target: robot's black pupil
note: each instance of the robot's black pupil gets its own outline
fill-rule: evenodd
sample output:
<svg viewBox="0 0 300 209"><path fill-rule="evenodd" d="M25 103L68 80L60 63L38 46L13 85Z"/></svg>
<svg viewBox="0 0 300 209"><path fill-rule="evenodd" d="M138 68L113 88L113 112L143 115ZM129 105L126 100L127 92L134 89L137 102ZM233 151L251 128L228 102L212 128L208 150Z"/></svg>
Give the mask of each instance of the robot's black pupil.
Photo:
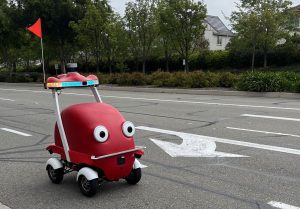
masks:
<svg viewBox="0 0 300 209"><path fill-rule="evenodd" d="M105 132L103 131L100 132L100 137L103 138L106 136Z"/></svg>
<svg viewBox="0 0 300 209"><path fill-rule="evenodd" d="M128 127L128 129L127 129L129 133L132 133L133 129L132 127Z"/></svg>

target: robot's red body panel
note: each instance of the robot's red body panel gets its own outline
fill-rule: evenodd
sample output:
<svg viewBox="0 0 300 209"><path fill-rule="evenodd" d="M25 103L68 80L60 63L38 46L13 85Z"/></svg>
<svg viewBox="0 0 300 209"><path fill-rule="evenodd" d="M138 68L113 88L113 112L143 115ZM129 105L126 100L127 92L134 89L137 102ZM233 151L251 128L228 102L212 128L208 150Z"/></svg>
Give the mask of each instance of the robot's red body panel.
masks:
<svg viewBox="0 0 300 209"><path fill-rule="evenodd" d="M135 151L101 159L91 159L92 156L102 156L134 149L135 147L133 137L125 137L122 131L122 126L125 120L119 111L110 105L102 103L86 103L84 104L79 104L68 107L61 113L62 119L70 150L70 157L72 162L78 164L85 164L102 170L105 178L111 181L126 177L131 171L135 158ZM102 143L95 140L93 133L95 128L100 125L106 127L108 131L108 140ZM57 125L55 127L55 143L56 149L52 145L52 150L57 150L64 160L65 158L62 142ZM118 158L122 156L124 159L124 163L118 163Z"/></svg>

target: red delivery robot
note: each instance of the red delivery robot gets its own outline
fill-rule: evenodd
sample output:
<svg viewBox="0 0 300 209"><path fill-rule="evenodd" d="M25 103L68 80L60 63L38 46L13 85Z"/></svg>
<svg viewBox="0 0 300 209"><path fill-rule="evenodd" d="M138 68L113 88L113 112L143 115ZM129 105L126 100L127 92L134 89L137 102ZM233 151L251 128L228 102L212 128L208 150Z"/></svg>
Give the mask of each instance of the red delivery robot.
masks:
<svg viewBox="0 0 300 209"><path fill-rule="evenodd" d="M111 106L102 102L101 98L96 88L99 84L98 78L93 75L85 77L76 72L72 72L67 74L51 77L47 79L47 88L52 90L57 120L54 133L55 139L55 143L47 147L50 154L54 153L60 155L60 159L54 158L50 158L47 162L46 168L50 179L53 183L57 184L61 183L65 174L74 171L78 171L77 176L78 185L83 194L87 196L93 196L97 191L100 184L104 181L117 181L124 178L130 185L137 184L141 178L141 165L138 160L144 153L144 147L135 146L134 139L135 128L133 123L126 120L118 110ZM95 103L86 103L73 105L60 112L58 97L60 90L71 87L89 87L92 91L96 101Z"/></svg>

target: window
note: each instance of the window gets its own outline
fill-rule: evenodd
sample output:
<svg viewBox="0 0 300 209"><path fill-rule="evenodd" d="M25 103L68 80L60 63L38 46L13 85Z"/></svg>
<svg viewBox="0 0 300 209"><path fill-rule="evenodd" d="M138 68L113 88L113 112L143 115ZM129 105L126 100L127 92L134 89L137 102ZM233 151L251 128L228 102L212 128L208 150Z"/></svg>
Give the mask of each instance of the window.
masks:
<svg viewBox="0 0 300 209"><path fill-rule="evenodd" d="M217 36L217 45L222 45L222 37L221 36Z"/></svg>
<svg viewBox="0 0 300 209"><path fill-rule="evenodd" d="M297 16L294 20L294 24L296 28L299 28L300 26L300 18L298 17Z"/></svg>

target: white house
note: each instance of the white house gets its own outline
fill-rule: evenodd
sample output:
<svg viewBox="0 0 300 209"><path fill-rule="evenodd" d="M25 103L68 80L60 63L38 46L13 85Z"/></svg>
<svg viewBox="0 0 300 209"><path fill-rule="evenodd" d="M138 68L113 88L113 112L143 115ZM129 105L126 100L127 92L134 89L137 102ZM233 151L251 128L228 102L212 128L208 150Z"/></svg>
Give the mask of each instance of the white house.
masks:
<svg viewBox="0 0 300 209"><path fill-rule="evenodd" d="M300 5L298 5L292 8L296 14L296 16L294 20L295 27L298 29L300 28Z"/></svg>
<svg viewBox="0 0 300 209"><path fill-rule="evenodd" d="M221 20L220 18L216 16L212 16L208 15L205 19L204 24L206 27L205 33L204 35L209 44L209 50L225 50L225 48L230 41L231 38L235 36L233 32L229 30Z"/></svg>

